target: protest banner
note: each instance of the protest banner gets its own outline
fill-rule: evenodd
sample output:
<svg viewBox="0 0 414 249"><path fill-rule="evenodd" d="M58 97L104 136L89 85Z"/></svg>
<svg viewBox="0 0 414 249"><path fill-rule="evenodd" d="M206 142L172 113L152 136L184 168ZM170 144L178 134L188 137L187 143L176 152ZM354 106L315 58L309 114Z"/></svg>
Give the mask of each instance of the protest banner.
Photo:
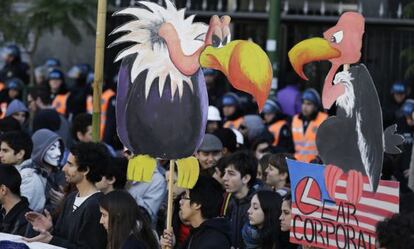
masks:
<svg viewBox="0 0 414 249"><path fill-rule="evenodd" d="M335 199L331 199L327 190L324 176L325 166L321 165L304 163L292 160L287 160L288 164L292 190L292 220L290 237L290 241L294 243L329 249L337 248L374 249L376 237L375 232L376 224L380 221L391 216L399 211L399 183L394 181L380 181L378 189L375 193L371 190L367 177L364 177L364 187L360 203L354 204L348 201L346 193L347 186L346 175L341 176L335 190Z"/></svg>
<svg viewBox="0 0 414 249"><path fill-rule="evenodd" d="M33 242L29 243L24 241L21 236L4 233L0 233L0 241L10 241L15 242L22 243L26 245L31 249L64 249L64 248L43 243L39 242Z"/></svg>

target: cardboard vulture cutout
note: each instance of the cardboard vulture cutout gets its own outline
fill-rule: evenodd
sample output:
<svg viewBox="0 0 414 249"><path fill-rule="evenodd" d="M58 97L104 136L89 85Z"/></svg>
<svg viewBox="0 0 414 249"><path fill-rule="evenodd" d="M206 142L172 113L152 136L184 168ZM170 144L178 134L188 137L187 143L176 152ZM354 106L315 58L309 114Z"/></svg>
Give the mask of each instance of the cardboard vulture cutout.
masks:
<svg viewBox="0 0 414 249"><path fill-rule="evenodd" d="M300 42L289 51L289 59L294 69L303 79L307 80L302 68L306 63L323 60L328 60L333 64L323 84L322 99L323 107L328 110L336 101L337 109L336 116L332 116L322 123L317 131L316 144L319 154L325 166L301 163L288 160L291 177L293 202L295 217L315 219L324 231L329 231L332 237L315 235L313 241L309 240L300 241L296 233L292 237L295 242L325 248L362 248L372 248L375 243L375 224L380 220L398 211L399 190L397 182L388 182L380 180L384 152L396 154L401 152L397 146L403 142L403 138L396 134L396 124L383 131L382 113L375 85L365 65L359 64L365 23L363 16L354 12L345 12L339 19L337 24L326 31L323 38L313 38ZM294 224L294 234L300 226L302 234L311 235L305 223ZM338 231L338 223L343 227L352 229L353 236L351 239L348 230ZM347 210L348 218L341 220L340 210ZM336 72L343 65L343 71ZM326 217L332 226L328 225ZM326 215L331 211L332 215Z"/></svg>
<svg viewBox="0 0 414 249"><path fill-rule="evenodd" d="M239 40L231 41L231 33L229 27L231 19L227 16L220 17L216 16L211 17L209 25L193 22L194 16L185 17L185 9L177 10L170 0L165 0L166 7L147 1L138 1L138 7L124 9L114 14L133 16L133 20L115 29L112 33L126 32L111 45L127 42L135 43L118 54L115 61L122 60L119 74L116 112L117 116L117 129L121 142L136 156L129 162L128 179L138 181L150 181L156 164L155 159L177 160L179 185L183 187L192 187L197 180L199 171L197 160L192 156L200 145L204 136L207 118L208 100L206 85L201 67L219 70L226 76L234 87L253 95L261 109L270 91L272 71L268 57L260 47L252 42Z"/></svg>

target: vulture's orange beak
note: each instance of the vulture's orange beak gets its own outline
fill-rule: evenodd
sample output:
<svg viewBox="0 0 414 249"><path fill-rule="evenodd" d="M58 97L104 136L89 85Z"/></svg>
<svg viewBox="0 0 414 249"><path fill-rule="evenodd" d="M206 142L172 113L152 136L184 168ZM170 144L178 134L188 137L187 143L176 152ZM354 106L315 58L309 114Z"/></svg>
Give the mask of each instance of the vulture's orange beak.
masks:
<svg viewBox="0 0 414 249"><path fill-rule="evenodd" d="M233 87L250 94L256 99L260 110L261 110L270 92L272 77L272 66L265 52L256 44L252 42L240 40L235 40L223 47L217 48L209 46L200 54L200 66L207 68L212 68L223 72L229 80Z"/></svg>
<svg viewBox="0 0 414 249"><path fill-rule="evenodd" d="M316 61L321 61L336 58L341 56L341 52L337 49L331 46L328 41L322 38L312 38L302 41L294 46L288 53L289 59L294 69L299 76L305 80L309 80L306 76L303 71L303 66L308 63Z"/></svg>

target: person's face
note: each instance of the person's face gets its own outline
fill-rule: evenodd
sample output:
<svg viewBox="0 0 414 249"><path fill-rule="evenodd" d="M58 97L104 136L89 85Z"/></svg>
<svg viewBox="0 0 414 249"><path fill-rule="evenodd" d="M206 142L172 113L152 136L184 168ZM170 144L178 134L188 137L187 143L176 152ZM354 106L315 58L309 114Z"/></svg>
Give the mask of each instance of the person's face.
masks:
<svg viewBox="0 0 414 249"><path fill-rule="evenodd" d="M93 141L92 136L92 126L90 126L92 125L88 126L85 133L83 135L81 132L77 132L77 137L80 142L91 142Z"/></svg>
<svg viewBox="0 0 414 249"><path fill-rule="evenodd" d="M257 179L264 180L263 178L263 174L261 165L259 164L258 163L257 172Z"/></svg>
<svg viewBox="0 0 414 249"><path fill-rule="evenodd" d="M174 182L173 187L173 199L175 199L182 194L185 190L185 189L179 187L175 184L177 179L177 175L175 173L173 177ZM169 182L169 177L170 171L166 171L165 176L166 181L167 183L167 187Z"/></svg>
<svg viewBox="0 0 414 249"><path fill-rule="evenodd" d="M219 123L216 121L209 121L207 122L206 133L213 133L217 130L219 129Z"/></svg>
<svg viewBox="0 0 414 249"><path fill-rule="evenodd" d="M100 224L102 224L106 230L107 231L108 231L109 221L109 215L108 211L104 209L101 206L100 208L101 216L100 220Z"/></svg>
<svg viewBox="0 0 414 249"><path fill-rule="evenodd" d="M4 200L6 195L7 195L8 190L6 186L3 184L1 184L0 187L0 204L4 204Z"/></svg>
<svg viewBox="0 0 414 249"><path fill-rule="evenodd" d="M36 75L35 78L35 82L37 86L42 86L45 80L45 77L41 75Z"/></svg>
<svg viewBox="0 0 414 249"><path fill-rule="evenodd" d="M20 124L21 125L23 125L25 123L26 119L26 113L24 112L17 112L13 114L12 113L12 117L17 120Z"/></svg>
<svg viewBox="0 0 414 249"><path fill-rule="evenodd" d="M78 170L78 166L76 162L76 160L72 153L70 153L68 157L67 162L63 168L64 169L62 169L65 175L66 182L68 183L77 184L81 182L86 177L87 171L85 172L79 172Z"/></svg>
<svg viewBox="0 0 414 249"><path fill-rule="evenodd" d="M21 151L16 153L7 143L3 142L1 142L0 147L0 162L4 164L10 164L14 165L18 164L22 162L24 157L24 151Z"/></svg>
<svg viewBox="0 0 414 249"><path fill-rule="evenodd" d="M115 181L115 179L109 179L105 177L107 176L102 176L102 180L94 184L97 189L105 194L109 193L109 192L113 191L113 185Z"/></svg>
<svg viewBox="0 0 414 249"><path fill-rule="evenodd" d="M255 155L258 160L260 160L266 152L266 150L270 147L269 143L265 142L266 143L262 143L258 145L255 151Z"/></svg>
<svg viewBox="0 0 414 249"><path fill-rule="evenodd" d="M27 99L28 107L31 112L35 112L37 109L36 101L33 98L30 94L27 97Z"/></svg>
<svg viewBox="0 0 414 249"><path fill-rule="evenodd" d="M242 178L240 172L235 169L233 165L229 165L229 166L225 168L225 172L223 177L224 187L226 191L227 192L231 193L235 193L239 192L244 188L242 187L247 186L247 185L250 179L250 175L247 175L243 177Z"/></svg>
<svg viewBox="0 0 414 249"><path fill-rule="evenodd" d="M262 229L265 217L265 216L260 204L259 200L256 193L251 200L250 208L247 210L250 225L255 226Z"/></svg>
<svg viewBox="0 0 414 249"><path fill-rule="evenodd" d="M179 203L180 204L180 208L179 215L183 222L186 221L190 221L193 216L195 215L197 208L198 205L194 203L192 205L190 202L190 197L189 190L186 190L184 194L181 197L181 199Z"/></svg>
<svg viewBox="0 0 414 249"><path fill-rule="evenodd" d="M307 100L303 100L301 110L302 108L302 114L306 117L308 117L315 113L317 109L315 105L311 102Z"/></svg>
<svg viewBox="0 0 414 249"><path fill-rule="evenodd" d="M285 173L280 173L279 169L269 164L269 165L266 170L266 183L271 186L277 187L281 181L286 180L287 176L287 174Z"/></svg>
<svg viewBox="0 0 414 249"><path fill-rule="evenodd" d="M56 93L59 89L63 82L61 79L50 79L49 81L49 85L52 93Z"/></svg>
<svg viewBox="0 0 414 249"><path fill-rule="evenodd" d="M207 88L208 89L212 89L214 87L215 83L215 77L216 79L215 75L205 75L205 80Z"/></svg>
<svg viewBox="0 0 414 249"><path fill-rule="evenodd" d="M9 89L8 92L9 98L14 99L18 97L19 93L19 91L15 89Z"/></svg>
<svg viewBox="0 0 414 249"><path fill-rule="evenodd" d="M414 114L413 112L412 116L406 116L406 121L409 126L413 127L414 125L414 116L413 118Z"/></svg>
<svg viewBox="0 0 414 249"><path fill-rule="evenodd" d="M267 113L263 115L264 120L266 124L268 124L272 122L275 117L276 114L274 113Z"/></svg>
<svg viewBox="0 0 414 249"><path fill-rule="evenodd" d="M290 231L291 221L291 211L290 202L288 201L283 201L282 206L282 212L280 217L281 231L288 232L286 231Z"/></svg>
<svg viewBox="0 0 414 249"><path fill-rule="evenodd" d="M197 153L197 158L199 162L202 169L207 169L215 166L218 160L220 160L222 157L222 151L216 151L208 152L200 151L198 152Z"/></svg>
<svg viewBox="0 0 414 249"><path fill-rule="evenodd" d="M223 109L223 115L226 117L228 117L232 115L236 112L236 107L234 106L224 106Z"/></svg>
<svg viewBox="0 0 414 249"><path fill-rule="evenodd" d="M395 93L394 92L393 97L396 103L400 104L403 103L406 97L406 94L404 93Z"/></svg>
<svg viewBox="0 0 414 249"><path fill-rule="evenodd" d="M47 151L44 158L44 161L50 165L55 166L59 166L59 163L61 158L62 152L60 147L60 143L61 142L57 141L53 143Z"/></svg>

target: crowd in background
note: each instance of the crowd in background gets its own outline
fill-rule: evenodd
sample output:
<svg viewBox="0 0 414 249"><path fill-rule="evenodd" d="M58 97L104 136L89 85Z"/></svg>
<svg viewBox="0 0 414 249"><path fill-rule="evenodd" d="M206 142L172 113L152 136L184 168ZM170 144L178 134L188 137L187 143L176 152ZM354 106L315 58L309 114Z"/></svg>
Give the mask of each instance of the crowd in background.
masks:
<svg viewBox="0 0 414 249"><path fill-rule="evenodd" d="M116 78L106 77L101 100L101 143L92 143L92 90L93 74L92 67L86 64L77 64L67 71L62 70L58 59L50 58L34 69L32 84L28 65L22 62L18 46L10 45L3 50L4 67L0 71L0 202L2 209L0 216L0 232L22 235L29 241L38 241L68 248L188 248L255 248L270 249L303 248L288 241L291 224L292 199L290 193L289 173L285 158L323 164L316 149L316 135L319 125L330 116L322 109L320 94L313 88L304 89L296 82L287 82L286 86L271 94L260 113L254 100L248 95L230 88L221 74L213 70L204 70L209 97L208 120L203 141L195 154L200 166L200 176L194 188L189 190L174 186L173 230L166 230L167 196L167 181L169 174L169 161L159 160L151 182L131 182L126 179L128 161L133 155L123 147L117 136L115 111L116 99ZM390 90L390 100L383 104L384 128L397 122L398 132L405 137L401 155L385 155L382 179L399 181L401 194L400 214L378 224L378 247L387 249L413 248L414 234L413 194L414 186L414 162L412 152L414 128L414 100L409 98L411 89L404 82L396 82Z"/></svg>

